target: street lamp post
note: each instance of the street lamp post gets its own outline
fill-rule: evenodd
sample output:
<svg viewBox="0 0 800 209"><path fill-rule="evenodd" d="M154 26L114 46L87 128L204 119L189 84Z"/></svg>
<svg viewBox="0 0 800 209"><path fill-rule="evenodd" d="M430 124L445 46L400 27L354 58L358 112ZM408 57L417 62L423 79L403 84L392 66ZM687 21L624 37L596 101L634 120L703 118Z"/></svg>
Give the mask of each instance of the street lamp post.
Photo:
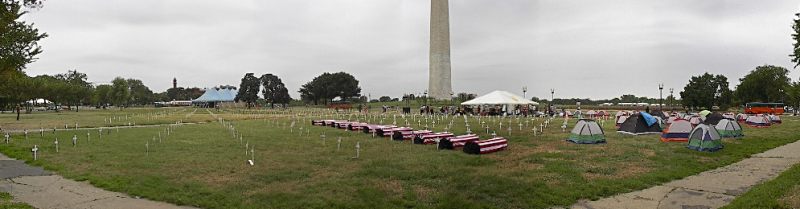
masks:
<svg viewBox="0 0 800 209"><path fill-rule="evenodd" d="M721 96L721 87L718 87L718 88L715 93L714 96L715 100L714 101L718 104L720 103L719 100ZM711 108L713 111L713 105L714 107L713 103Z"/></svg>
<svg viewBox="0 0 800 209"><path fill-rule="evenodd" d="M454 99L454 92L451 91L450 94L450 104L448 108L448 114L453 112L454 110L453 111ZM450 109L452 108L453 108L453 109Z"/></svg>
<svg viewBox="0 0 800 209"><path fill-rule="evenodd" d="M553 113L554 103L554 89L550 88L551 94L550 107L548 111L549 111L551 115L555 113Z"/></svg>
<svg viewBox="0 0 800 209"><path fill-rule="evenodd" d="M664 84L662 83L658 85L659 89L659 111L663 112L663 106L662 108L663 102L663 95L662 93L664 88ZM660 112L659 114L661 114Z"/></svg>
<svg viewBox="0 0 800 209"><path fill-rule="evenodd" d="M674 89L672 88L668 89L670 90L670 101L669 101L670 103L669 104L671 111L674 111L673 103L672 105L674 99L673 92Z"/></svg>
<svg viewBox="0 0 800 209"><path fill-rule="evenodd" d="M526 94L527 92L527 86L523 86L522 88L523 94L523 96L526 100L527 98Z"/></svg>
<svg viewBox="0 0 800 209"><path fill-rule="evenodd" d="M428 98L427 97L428 91L426 90L424 91L424 95L425 99L424 97L425 114L428 114L429 111L428 110L429 108L427 102Z"/></svg>

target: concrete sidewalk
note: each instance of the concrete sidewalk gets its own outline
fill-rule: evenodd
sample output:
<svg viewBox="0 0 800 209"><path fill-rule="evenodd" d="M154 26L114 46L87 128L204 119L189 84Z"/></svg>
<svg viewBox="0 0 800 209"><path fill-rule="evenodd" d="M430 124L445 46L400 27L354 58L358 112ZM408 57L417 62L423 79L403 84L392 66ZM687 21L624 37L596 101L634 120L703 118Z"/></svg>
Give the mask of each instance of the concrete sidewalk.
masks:
<svg viewBox="0 0 800 209"><path fill-rule="evenodd" d="M738 196L743 194L757 184L774 179L781 173L800 162L800 140L753 156L736 163L713 170L703 172L699 174L643 190L619 195L595 201L581 201L570 208L603 209L611 209L634 208L638 209L653 208L665 209L680 208L719 208L728 204Z"/></svg>
<svg viewBox="0 0 800 209"><path fill-rule="evenodd" d="M38 167L29 166L23 162L9 158L0 153L0 176L4 180L0 180L0 191L9 193L14 197L14 201L26 203L34 207L39 208L81 209L86 208L119 208L117 209L136 208L172 209L183 208L192 208L177 206L172 204L130 197L128 195L116 192L112 192L97 188L86 182L79 182L67 179L57 175L54 175Z"/></svg>

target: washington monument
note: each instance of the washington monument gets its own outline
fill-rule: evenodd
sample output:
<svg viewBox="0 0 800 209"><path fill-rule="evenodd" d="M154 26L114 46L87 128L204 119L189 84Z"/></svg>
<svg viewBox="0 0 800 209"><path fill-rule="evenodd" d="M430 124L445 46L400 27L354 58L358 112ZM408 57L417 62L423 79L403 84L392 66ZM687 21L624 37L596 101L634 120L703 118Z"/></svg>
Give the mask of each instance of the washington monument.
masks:
<svg viewBox="0 0 800 209"><path fill-rule="evenodd" d="M449 11L448 0L431 0L430 33L429 75L429 97L439 100L447 100L451 99L452 88L451 83L450 45L449 22Z"/></svg>

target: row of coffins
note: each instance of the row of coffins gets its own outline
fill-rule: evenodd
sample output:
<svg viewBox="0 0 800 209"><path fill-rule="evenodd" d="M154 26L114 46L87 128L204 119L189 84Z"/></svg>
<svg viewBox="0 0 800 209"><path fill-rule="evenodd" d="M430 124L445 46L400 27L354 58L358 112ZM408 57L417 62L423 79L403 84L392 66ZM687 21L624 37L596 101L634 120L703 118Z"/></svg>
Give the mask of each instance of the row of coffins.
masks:
<svg viewBox="0 0 800 209"><path fill-rule="evenodd" d="M451 150L460 149L464 152L470 154L487 154L507 149L508 144L508 140L502 137L497 137L481 141L479 136L475 134L469 134L457 136L452 133L446 132L435 132L428 130L415 130L409 127L400 127L393 125L378 125L359 122L354 122L343 120L312 120L311 124L315 126L325 126L352 131L358 131L380 137L390 137L391 139L399 141L410 140L415 144L420 144L425 145L436 144L439 149Z"/></svg>

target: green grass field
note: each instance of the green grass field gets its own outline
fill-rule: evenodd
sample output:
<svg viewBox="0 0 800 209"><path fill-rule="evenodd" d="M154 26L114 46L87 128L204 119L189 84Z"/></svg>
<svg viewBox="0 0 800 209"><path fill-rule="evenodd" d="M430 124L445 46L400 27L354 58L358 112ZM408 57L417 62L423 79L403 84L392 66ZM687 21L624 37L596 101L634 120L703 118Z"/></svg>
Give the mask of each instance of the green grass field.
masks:
<svg viewBox="0 0 800 209"><path fill-rule="evenodd" d="M310 126L310 119L330 118L355 120L358 116L333 113L329 111L297 108L283 111L221 110L208 113L205 109L175 108L164 119L165 123L176 118L202 116L212 123L172 126L170 135L166 136L167 125L157 127L106 129L102 139L98 138L96 130L71 130L45 133L44 138L35 133L26 138L20 134L13 135L10 144L0 143L0 151L12 157L27 160L30 164L43 166L69 178L88 181L99 187L157 200L206 208L542 208L571 205L580 199L595 199L646 188L736 162L753 154L795 141L800 137L800 124L796 118L785 117L783 124L764 129L745 128L746 137L739 140L725 139L725 149L714 153L698 152L686 149L684 143L662 143L656 135L631 136L615 133L612 121L604 124L608 144L578 145L563 141L567 135L560 127L564 119L556 119L544 133L533 136L531 129L544 119L485 118L481 120L499 135L509 138L509 150L481 156L467 155L460 151L437 150L435 145L416 145L333 128ZM444 131L445 125L453 121L452 132L462 135L466 130L463 117L440 118L435 124L417 116L408 122L413 127ZM115 113L102 111L77 113L76 119L94 120ZM490 137L477 118L467 118L472 130L486 138ZM370 115L369 122L389 124L394 122L393 116ZM254 146L255 166L248 166L245 144ZM214 118L224 118L242 136L242 140L233 137L233 131ZM39 160L33 161L30 150L35 144L40 146ZM141 115L148 115L165 109L142 109ZM354 159L356 142L361 146L360 159ZM79 138L77 146L71 146L71 139L75 134ZM53 141L57 137L59 141L59 153L55 152ZM310 111L325 112L328 116L312 116ZM397 125L405 125L406 119L397 116ZM23 124L49 119L27 119ZM507 128L510 123L513 129L509 137ZM336 145L339 137L343 140L340 148ZM8 118L2 117L0 122L7 123ZM88 131L91 135L91 141L85 136Z"/></svg>
<svg viewBox="0 0 800 209"><path fill-rule="evenodd" d="M783 173L775 179L756 186L746 193L733 201L730 205L729 205L724 208L740 208L744 209L757 208L800 208L800 165L796 165Z"/></svg>
<svg viewBox="0 0 800 209"><path fill-rule="evenodd" d="M24 203L20 203L12 201L12 196L8 193L4 192L0 192L0 209L33 209L33 207L29 205Z"/></svg>

